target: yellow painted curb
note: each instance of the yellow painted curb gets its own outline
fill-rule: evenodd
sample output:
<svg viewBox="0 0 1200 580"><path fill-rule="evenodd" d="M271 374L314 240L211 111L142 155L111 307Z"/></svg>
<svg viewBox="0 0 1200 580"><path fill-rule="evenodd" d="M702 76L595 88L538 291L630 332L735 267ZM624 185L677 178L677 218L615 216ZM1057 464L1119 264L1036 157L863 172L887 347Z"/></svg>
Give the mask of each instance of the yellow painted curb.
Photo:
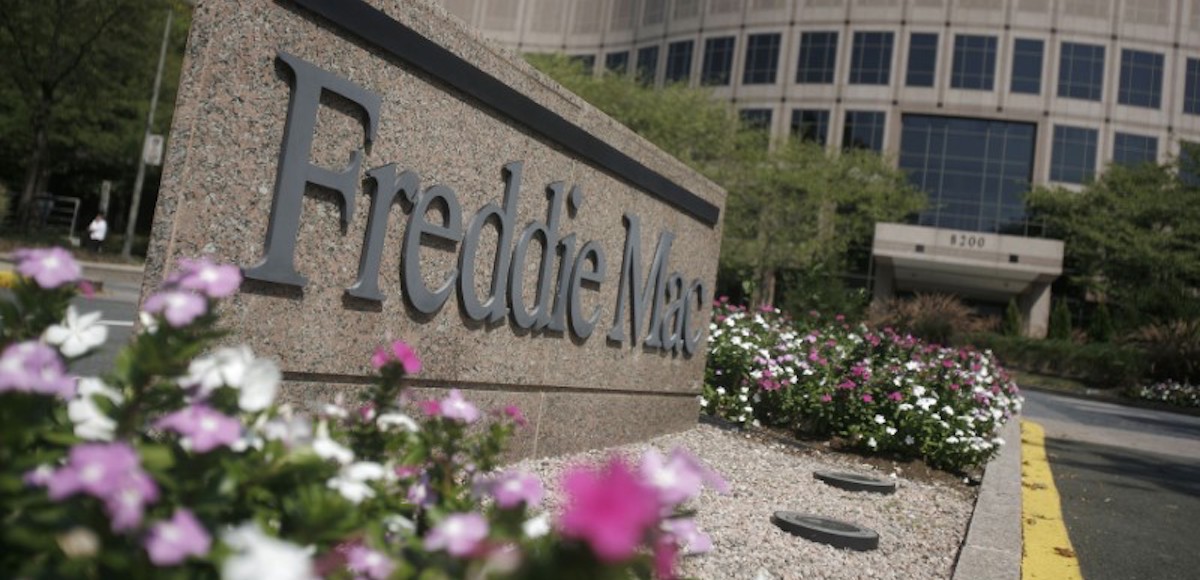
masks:
<svg viewBox="0 0 1200 580"><path fill-rule="evenodd" d="M1024 580L1069 580L1082 579L1079 564L1063 521L1060 496L1054 484L1050 466L1044 447L1044 430L1039 424L1022 419L1022 494L1023 550L1022 575Z"/></svg>

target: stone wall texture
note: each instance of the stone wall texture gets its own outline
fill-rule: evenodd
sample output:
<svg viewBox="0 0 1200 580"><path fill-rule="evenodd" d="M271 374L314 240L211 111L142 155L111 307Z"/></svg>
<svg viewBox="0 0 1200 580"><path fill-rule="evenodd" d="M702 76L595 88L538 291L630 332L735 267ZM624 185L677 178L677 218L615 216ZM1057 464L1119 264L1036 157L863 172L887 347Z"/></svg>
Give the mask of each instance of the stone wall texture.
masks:
<svg viewBox="0 0 1200 580"><path fill-rule="evenodd" d="M419 351L425 367L412 386L422 388L460 388L490 407L518 403L532 423L518 442L520 455L548 455L632 441L693 426L704 369L704 338L694 355L645 348L643 340L615 342L604 337L614 325L629 213L639 218L643 285L662 231L675 234L667 271L705 282L706 296L690 305L693 326L706 336L721 236L721 222L706 224L540 134L298 5L266 0L204 0L197 5L187 51L154 226L143 295L153 290L179 258L204 256L250 268L263 261L293 80L278 54L288 53L381 96L377 136L364 148L364 114L353 103L327 93L320 99L310 163L334 171L343 171L352 152L363 150L353 210L343 226L340 195L309 184L303 197L295 253L296 270L309 281L303 288L248 280L239 294L222 306L223 320L234 331L230 340L249 344L258 355L276 358L284 369L289 398L307 403L353 390L370 380L370 352L386 340L403 339ZM568 332L520 329L510 316L491 324L471 321L460 304L457 289L436 313L420 314L404 297L401 254L412 206L398 202L390 209L379 279L383 302L356 299L345 294L358 275L371 201L365 171L388 164L420 174L421 191L438 184L455 191L465 224L485 204L504 202L503 166L514 161L524 162L516 228L548 218L547 186L555 181L580 188L583 197L574 212L563 208L561 234L599 243L607 261L604 281L582 292L587 311L600 307L595 333L583 340ZM479 38L433 2L369 0L371 6L723 211L725 192L529 67L518 56ZM454 271L462 244L425 241L420 249L421 276L432 289ZM479 296L487 295L498 237L496 227L484 227L474 268ZM526 302L534 303L541 244L534 241L524 268ZM443 210L431 209L425 220L441 224ZM628 305L622 324L630 329Z"/></svg>

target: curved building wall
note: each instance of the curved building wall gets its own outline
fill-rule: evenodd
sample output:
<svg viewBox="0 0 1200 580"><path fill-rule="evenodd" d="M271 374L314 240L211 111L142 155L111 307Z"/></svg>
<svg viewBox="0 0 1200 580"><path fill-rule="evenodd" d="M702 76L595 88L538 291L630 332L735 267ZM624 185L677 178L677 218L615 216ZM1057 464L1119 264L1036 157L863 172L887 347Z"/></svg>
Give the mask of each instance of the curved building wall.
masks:
<svg viewBox="0 0 1200 580"><path fill-rule="evenodd" d="M443 0L447 9L500 43L524 52L563 52L661 84L673 80L712 87L717 97L730 100L748 122L762 123L776 139L799 132L833 146L867 146L890 154L930 193L940 210L922 218L922 225L1019 234L1020 193L1032 183L1080 183L1112 161L1166 160L1180 154L1180 141L1200 141L1200 0Z"/></svg>

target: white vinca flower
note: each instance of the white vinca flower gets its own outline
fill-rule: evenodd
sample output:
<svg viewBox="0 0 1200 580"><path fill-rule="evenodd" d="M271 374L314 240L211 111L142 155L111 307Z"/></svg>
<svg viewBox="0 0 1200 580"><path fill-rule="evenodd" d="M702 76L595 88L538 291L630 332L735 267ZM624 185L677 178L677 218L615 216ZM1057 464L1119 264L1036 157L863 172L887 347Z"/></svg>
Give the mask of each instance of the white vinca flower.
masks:
<svg viewBox="0 0 1200 580"><path fill-rule="evenodd" d="M369 482L384 478L386 473L384 467L378 463L365 461L345 465L337 475L327 481L327 486L336 491L352 503L357 504L376 495L375 490L370 486Z"/></svg>
<svg viewBox="0 0 1200 580"><path fill-rule="evenodd" d="M388 431L395 427L400 427L407 431L414 433L418 432L420 428L418 423L406 414L395 412L390 412L379 415L376 420L376 424L382 431Z"/></svg>
<svg viewBox="0 0 1200 580"><path fill-rule="evenodd" d="M233 554L226 558L221 567L221 575L224 580L259 580L268 578L274 580L308 580L317 578L311 558L311 550L264 534L255 523L247 523L222 533L222 541L233 550Z"/></svg>
<svg viewBox="0 0 1200 580"><path fill-rule="evenodd" d="M106 341L108 333L107 327L99 323L103 312L97 311L80 315L73 305L67 307L66 317L62 324L51 325L43 332L43 340L47 343L57 346L63 355L68 358L76 358L101 345Z"/></svg>
<svg viewBox="0 0 1200 580"><path fill-rule="evenodd" d="M279 367L272 361L268 359L255 359L247 367L244 372L243 381L239 389L238 405L243 411L250 412L262 411L268 407L274 402L282 377Z"/></svg>
<svg viewBox="0 0 1200 580"><path fill-rule="evenodd" d="M522 525L522 530L525 535L530 538L538 538L544 536L550 532L550 525L549 516L544 513L525 521Z"/></svg>
<svg viewBox="0 0 1200 580"><path fill-rule="evenodd" d="M98 378L81 378L78 383L78 390L76 398L69 402L67 407L68 417L74 425L74 435L86 440L101 441L112 441L116 427L116 422L101 410L92 397L96 395L101 395L118 404L123 402L123 396L106 385Z"/></svg>
<svg viewBox="0 0 1200 580"><path fill-rule="evenodd" d="M189 365L188 374L180 378L178 382L183 388L194 387L198 389L197 396L203 399L216 389L222 386L238 388L242 385L247 369L254 360L253 352L245 344L233 347L222 347L209 354L193 359Z"/></svg>
<svg viewBox="0 0 1200 580"><path fill-rule="evenodd" d="M321 421L318 426L316 435L312 442L312 449L314 453L323 459L333 460L340 464L345 465L351 463L354 458L354 453L348 448L335 441L330 437L328 425L325 421Z"/></svg>

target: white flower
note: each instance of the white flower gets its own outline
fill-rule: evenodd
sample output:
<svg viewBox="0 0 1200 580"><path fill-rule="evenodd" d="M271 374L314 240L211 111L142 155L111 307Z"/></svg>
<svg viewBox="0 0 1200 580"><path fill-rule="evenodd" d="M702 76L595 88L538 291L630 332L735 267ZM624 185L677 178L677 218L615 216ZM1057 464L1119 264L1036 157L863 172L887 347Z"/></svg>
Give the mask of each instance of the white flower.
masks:
<svg viewBox="0 0 1200 580"><path fill-rule="evenodd" d="M725 395L726 391L723 387L718 387L715 392L719 395Z"/></svg>
<svg viewBox="0 0 1200 580"><path fill-rule="evenodd" d="M888 435L894 435L897 433L897 429L893 427L889 426L885 428L885 430Z"/></svg>
<svg viewBox="0 0 1200 580"><path fill-rule="evenodd" d="M397 534L412 535L416 530L416 524L411 520L399 514L390 514L382 518L382 522L384 526L389 532Z"/></svg>
<svg viewBox="0 0 1200 580"><path fill-rule="evenodd" d="M385 475L385 470L382 465L372 462L357 462L343 467L338 475L327 481L327 486L336 491L352 503L359 504L364 500L375 496L375 490L369 485L370 481L382 479Z"/></svg>
<svg viewBox="0 0 1200 580"><path fill-rule="evenodd" d="M158 324L155 316L143 311L138 314L139 323L143 332L152 335L156 334L158 330Z"/></svg>
<svg viewBox="0 0 1200 580"><path fill-rule="evenodd" d="M918 385L914 386L912 392L914 396L918 397L922 397L926 392L926 388L922 386Z"/></svg>
<svg viewBox="0 0 1200 580"><path fill-rule="evenodd" d="M377 426L382 430L387 431L394 427L401 427L406 430L414 433L420 430L418 423L406 414L395 412L389 412L379 415L376 421Z"/></svg>
<svg viewBox="0 0 1200 580"><path fill-rule="evenodd" d="M544 513L525 521L522 525L522 530L525 535L530 538L538 538L544 536L550 532L549 515Z"/></svg>
<svg viewBox="0 0 1200 580"><path fill-rule="evenodd" d="M952 444L956 444L960 442L960 441L959 437L951 436L946 439L946 443Z"/></svg>
<svg viewBox="0 0 1200 580"><path fill-rule="evenodd" d="M78 381L77 397L68 403L68 416L74 425L74 433L82 439L98 441L111 441L115 432L116 422L105 414L95 403L92 397L96 395L101 395L118 404L124 400L121 394L107 386L98 378L83 378Z"/></svg>
<svg viewBox="0 0 1200 580"><path fill-rule="evenodd" d="M912 404L908 403L903 403L898 406L899 411L908 411L913 409L914 407Z"/></svg>
<svg viewBox="0 0 1200 580"><path fill-rule="evenodd" d="M234 347L222 347L207 355L193 359L189 365L187 375L179 379L179 384L184 387L197 387L199 398L205 398L214 390L224 385L237 388L242 384L247 369L254 359L252 351L245 344Z"/></svg>
<svg viewBox="0 0 1200 580"><path fill-rule="evenodd" d="M886 419L880 414L878 414L874 416L874 421L878 424L882 425L882 424L886 423Z"/></svg>
<svg viewBox="0 0 1200 580"><path fill-rule="evenodd" d="M107 340L108 328L98 323L103 312L97 311L82 315L81 316L73 305L67 307L66 318L62 324L51 325L43 332L43 338L46 343L58 346L62 354L68 358L78 357L103 344Z"/></svg>
<svg viewBox="0 0 1200 580"><path fill-rule="evenodd" d="M707 407L708 405L708 400L702 397L698 397L699 401L701 407Z"/></svg>
<svg viewBox="0 0 1200 580"><path fill-rule="evenodd" d="M238 399L238 405L243 411L250 412L262 411L273 403L279 387L282 377L280 369L273 361L266 359L256 359L246 368Z"/></svg>
<svg viewBox="0 0 1200 580"><path fill-rule="evenodd" d="M222 563L221 572L223 580L308 580L316 578L309 549L266 535L253 523L247 523L222 533L222 541L235 551Z"/></svg>
<svg viewBox="0 0 1200 580"><path fill-rule="evenodd" d="M954 412L953 408L948 405L945 405L941 410L942 413L947 415L948 416L954 416Z"/></svg>
<svg viewBox="0 0 1200 580"><path fill-rule="evenodd" d="M908 445L913 445L915 441L913 437L911 436L906 436L905 440L905 444Z"/></svg>
<svg viewBox="0 0 1200 580"><path fill-rule="evenodd" d="M316 436L313 441L311 446L314 453L323 459L331 459L340 464L345 465L351 463L354 458L354 454L351 450L335 441L330 437L327 423L323 420L318 426Z"/></svg>
<svg viewBox="0 0 1200 580"><path fill-rule="evenodd" d="M877 443L876 438L872 437L868 439L867 445L873 449L877 448Z"/></svg>
<svg viewBox="0 0 1200 580"><path fill-rule="evenodd" d="M920 407L922 410L927 411L934 405L936 404L937 400L931 397L920 397L916 402L916 406Z"/></svg>

